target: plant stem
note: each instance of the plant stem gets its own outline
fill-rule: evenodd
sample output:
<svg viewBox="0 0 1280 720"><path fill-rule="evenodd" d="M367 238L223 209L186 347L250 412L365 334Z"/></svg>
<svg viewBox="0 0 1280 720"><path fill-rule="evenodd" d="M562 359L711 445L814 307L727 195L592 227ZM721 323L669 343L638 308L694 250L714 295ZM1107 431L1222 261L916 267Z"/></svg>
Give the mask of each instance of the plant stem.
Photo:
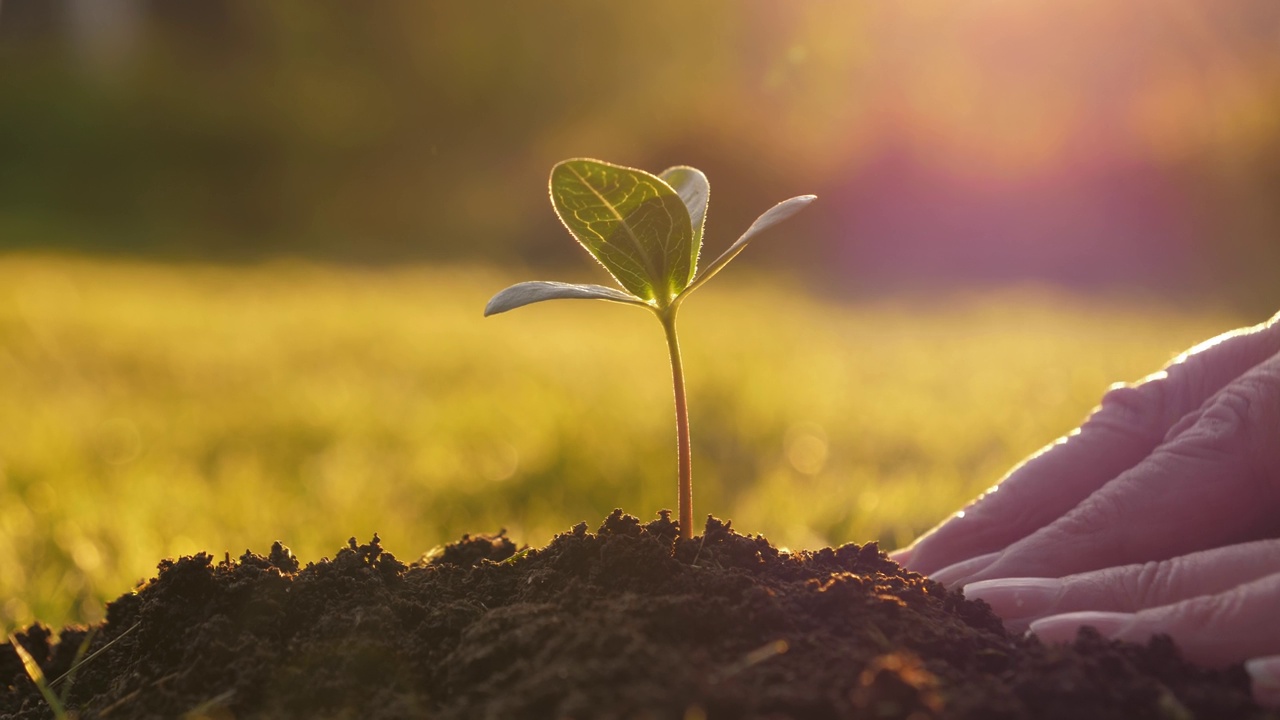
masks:
<svg viewBox="0 0 1280 720"><path fill-rule="evenodd" d="M659 313L668 345L673 380L677 429L679 487L678 492L679 521L681 537L690 540L693 536L692 477L690 435L684 377L675 323L675 305Z"/></svg>

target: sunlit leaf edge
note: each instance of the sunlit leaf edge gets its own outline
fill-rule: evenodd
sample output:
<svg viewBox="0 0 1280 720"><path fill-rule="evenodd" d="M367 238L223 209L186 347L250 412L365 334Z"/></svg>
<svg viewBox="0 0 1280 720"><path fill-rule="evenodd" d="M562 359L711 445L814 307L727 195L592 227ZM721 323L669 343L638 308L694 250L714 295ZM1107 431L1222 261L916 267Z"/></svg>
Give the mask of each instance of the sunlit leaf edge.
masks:
<svg viewBox="0 0 1280 720"><path fill-rule="evenodd" d="M486 305L483 313L486 317L538 302L556 299L594 299L622 303L642 305L648 307L648 303L623 291L605 286L590 284L576 284L547 281L528 281L513 285L495 294Z"/></svg>

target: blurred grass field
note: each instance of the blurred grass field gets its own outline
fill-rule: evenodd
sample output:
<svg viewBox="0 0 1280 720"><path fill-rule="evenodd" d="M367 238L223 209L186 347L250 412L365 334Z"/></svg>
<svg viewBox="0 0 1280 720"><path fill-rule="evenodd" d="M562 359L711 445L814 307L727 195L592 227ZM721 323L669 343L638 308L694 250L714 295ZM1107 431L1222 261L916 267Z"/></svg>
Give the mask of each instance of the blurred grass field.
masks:
<svg viewBox="0 0 1280 720"><path fill-rule="evenodd" d="M7 628L36 619L52 624L100 618L103 603L149 576L160 558L199 551L262 552L281 539L304 561L332 554L349 538L381 533L387 548L405 560L462 534L506 529L515 540L538 545L582 519L594 526L615 506L645 517L675 503L675 453L669 376L660 329L647 313L606 303L551 303L484 320L480 311L491 293L524 277L478 268L347 268L290 262L226 266L12 255L0 258L0 623ZM934 298L910 297L846 304L805 294L798 285L752 275L745 265L700 293L681 314L694 440L695 514L732 518L737 528L795 548L877 539L894 546L932 525L995 480L1016 461L1078 424L1111 382L1141 377L1198 340L1252 320L1223 311L1190 312L1136 299L1088 299L1028 289Z"/></svg>

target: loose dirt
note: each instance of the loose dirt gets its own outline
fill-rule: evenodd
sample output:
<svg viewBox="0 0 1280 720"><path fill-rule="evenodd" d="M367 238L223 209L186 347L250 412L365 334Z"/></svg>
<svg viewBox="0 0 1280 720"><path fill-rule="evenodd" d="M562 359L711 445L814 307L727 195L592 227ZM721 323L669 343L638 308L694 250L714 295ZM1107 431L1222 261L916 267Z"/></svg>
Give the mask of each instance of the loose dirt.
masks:
<svg viewBox="0 0 1280 720"><path fill-rule="evenodd" d="M504 535L465 537L442 552L406 565L384 550L378 537L304 567L278 542L266 556L250 553L218 561L206 554L163 561L154 580L108 604L106 619L93 635L90 652L116 642L77 670L67 704L82 718L591 718L703 720L734 719L1125 718L1275 718L1252 704L1243 670L1209 671L1185 664L1169 639L1157 638L1145 646L1108 641L1086 630L1068 647L1007 634L988 607L898 567L873 544L788 553L709 518L703 536L683 541L667 515L645 524L616 510L593 534L584 522L540 549L520 549ZM0 644L0 718L46 718L52 715L11 646ZM65 628L57 639L39 624L18 636L51 679L69 670L87 628Z"/></svg>

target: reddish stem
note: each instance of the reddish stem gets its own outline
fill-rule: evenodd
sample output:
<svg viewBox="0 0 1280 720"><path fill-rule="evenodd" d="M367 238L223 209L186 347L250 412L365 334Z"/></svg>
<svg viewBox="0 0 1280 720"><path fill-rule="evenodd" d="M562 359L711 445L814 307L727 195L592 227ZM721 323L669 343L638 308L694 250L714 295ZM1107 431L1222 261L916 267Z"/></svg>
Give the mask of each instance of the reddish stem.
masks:
<svg viewBox="0 0 1280 720"><path fill-rule="evenodd" d="M676 332L674 307L660 315L667 341L672 369L677 429L679 487L678 492L679 524L682 538L689 539L693 538L692 479L690 435L684 376Z"/></svg>

